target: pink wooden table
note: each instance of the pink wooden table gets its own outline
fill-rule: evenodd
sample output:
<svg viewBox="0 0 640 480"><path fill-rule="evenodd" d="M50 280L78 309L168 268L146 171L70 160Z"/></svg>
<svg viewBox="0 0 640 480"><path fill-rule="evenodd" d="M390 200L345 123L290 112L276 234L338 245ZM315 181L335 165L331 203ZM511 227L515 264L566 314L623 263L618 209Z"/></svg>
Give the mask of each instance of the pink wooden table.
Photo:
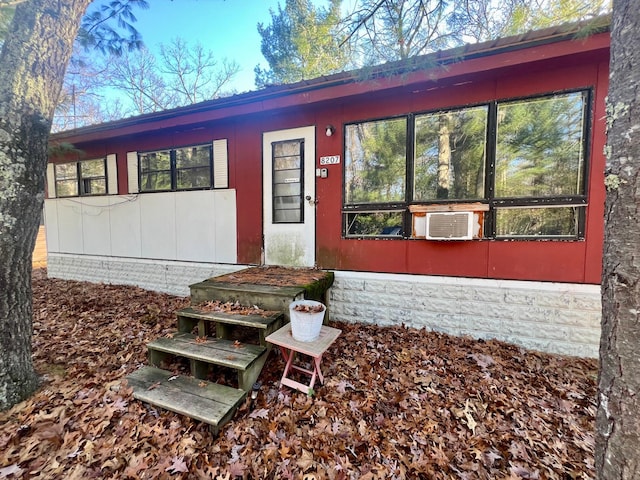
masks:
<svg viewBox="0 0 640 480"><path fill-rule="evenodd" d="M302 342L294 339L291 332L291 325L290 323L268 336L265 340L278 346L285 360L286 364L281 381L281 385L285 385L298 390L304 393L309 394L318 378L321 384L325 382L321 369L322 356L333 342L337 339L342 330L322 325L319 337L314 342ZM293 363L297 353L311 357L312 370L300 366ZM287 377L294 370L301 372L311 377L310 382L308 385L299 382Z"/></svg>

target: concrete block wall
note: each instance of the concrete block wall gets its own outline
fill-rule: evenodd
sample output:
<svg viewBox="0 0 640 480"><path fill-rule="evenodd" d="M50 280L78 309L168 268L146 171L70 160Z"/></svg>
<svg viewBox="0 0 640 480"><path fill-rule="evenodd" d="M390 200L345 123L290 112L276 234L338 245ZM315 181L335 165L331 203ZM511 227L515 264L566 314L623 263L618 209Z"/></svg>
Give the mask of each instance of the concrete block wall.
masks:
<svg viewBox="0 0 640 480"><path fill-rule="evenodd" d="M493 338L536 350L561 354L586 357L597 357L599 348L601 305L599 285L588 285L420 276L336 271L334 284L330 291L329 304L331 318L338 321L371 323L381 325L400 325L442 332L452 335L486 339Z"/></svg>
<svg viewBox="0 0 640 480"><path fill-rule="evenodd" d="M447 333L452 335L486 339L494 338L531 349L553 353L594 358L598 356L600 332L601 303L599 285L588 285L460 278L336 271L334 284L329 293L329 306L331 319L339 321L368 323L382 325L402 325ZM147 289L183 296L189 295L189 285L213 276L229 273L247 267L243 265L165 261L50 253L48 260L48 275L57 278L138 286Z"/></svg>
<svg viewBox="0 0 640 480"><path fill-rule="evenodd" d="M189 296L189 285L206 279L215 276L233 272L246 267L242 265L150 260L136 259L120 257L83 256L51 253L48 258L48 267L47 272L49 277L102 283L137 286L145 289L182 296Z"/></svg>

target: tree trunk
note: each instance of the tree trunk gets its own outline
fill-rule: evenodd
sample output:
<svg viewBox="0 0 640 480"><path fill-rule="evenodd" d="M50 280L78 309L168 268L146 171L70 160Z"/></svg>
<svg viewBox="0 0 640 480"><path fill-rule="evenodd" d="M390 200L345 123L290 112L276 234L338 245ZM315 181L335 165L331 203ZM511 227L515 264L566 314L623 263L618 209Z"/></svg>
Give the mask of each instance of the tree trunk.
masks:
<svg viewBox="0 0 640 480"><path fill-rule="evenodd" d="M636 2L623 0L614 2L613 20L611 38L611 66L608 102L608 155L605 179L607 190L605 213L605 234L603 264L602 298L603 310L600 350L599 405L596 422L596 470L600 479L636 479L640 477L640 257L640 221L640 104L638 96L640 81L640 11Z"/></svg>
<svg viewBox="0 0 640 480"><path fill-rule="evenodd" d="M442 114L439 119L439 149L438 158L437 181L437 188L436 197L439 199L445 199L449 198L451 161L452 154L450 140L450 127L452 118L450 114Z"/></svg>
<svg viewBox="0 0 640 480"><path fill-rule="evenodd" d="M43 204L48 138L52 118L81 18L91 0L28 0L18 6L0 55L0 410L6 409L29 396L39 384L31 359L32 308L31 277L31 260Z"/></svg>

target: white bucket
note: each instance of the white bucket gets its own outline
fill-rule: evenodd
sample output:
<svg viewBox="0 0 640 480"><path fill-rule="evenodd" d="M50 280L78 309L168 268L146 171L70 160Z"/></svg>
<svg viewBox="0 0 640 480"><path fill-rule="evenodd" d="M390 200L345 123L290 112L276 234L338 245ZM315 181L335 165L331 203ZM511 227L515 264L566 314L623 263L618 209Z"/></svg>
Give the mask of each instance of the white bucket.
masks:
<svg viewBox="0 0 640 480"><path fill-rule="evenodd" d="M291 303L289 308L290 312L291 330L293 338L298 341L307 342L315 341L319 336L327 306L319 302L311 300L299 300ZM302 305L312 307L322 306L322 311L318 312L307 312L294 310L298 305Z"/></svg>

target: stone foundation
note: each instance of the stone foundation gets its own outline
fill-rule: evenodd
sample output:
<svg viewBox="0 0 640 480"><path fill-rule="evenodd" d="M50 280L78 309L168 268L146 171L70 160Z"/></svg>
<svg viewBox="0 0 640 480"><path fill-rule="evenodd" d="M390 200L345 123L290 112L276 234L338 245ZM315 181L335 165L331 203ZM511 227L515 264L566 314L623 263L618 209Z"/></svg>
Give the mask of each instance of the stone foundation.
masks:
<svg viewBox="0 0 640 480"><path fill-rule="evenodd" d="M485 339L494 338L528 348L553 353L594 358L598 356L601 312L600 286L572 284L479 279L340 271L336 271L334 283L329 292L329 312L331 320L388 325L400 325L442 332L458 336L468 335L474 338ZM247 267L242 265L216 264L70 255L51 253L48 259L48 273L50 277L86 281L139 286L146 289L184 296L189 295L189 285L211 277L236 271Z"/></svg>

